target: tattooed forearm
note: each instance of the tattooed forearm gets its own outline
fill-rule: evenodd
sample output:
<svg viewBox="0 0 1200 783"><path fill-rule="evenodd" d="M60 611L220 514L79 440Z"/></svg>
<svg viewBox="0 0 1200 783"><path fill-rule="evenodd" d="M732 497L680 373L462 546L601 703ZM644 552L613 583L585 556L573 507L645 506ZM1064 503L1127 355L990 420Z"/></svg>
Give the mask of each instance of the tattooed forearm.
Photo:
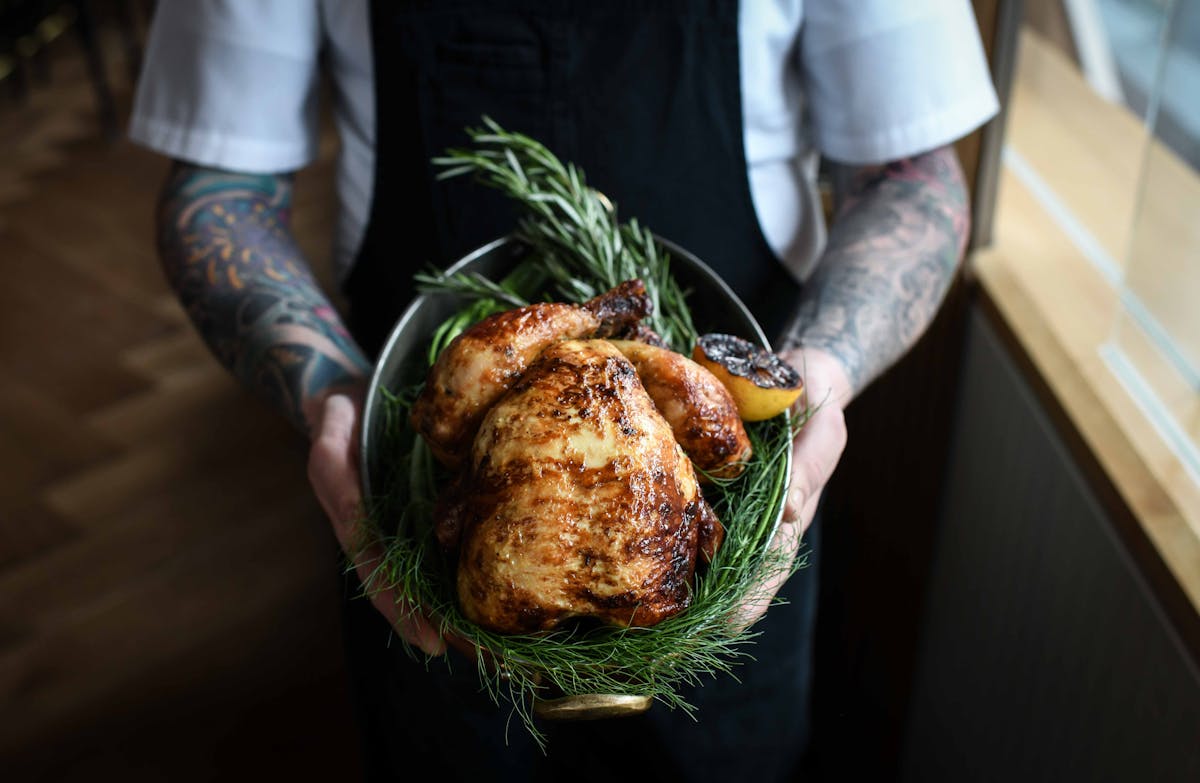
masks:
<svg viewBox="0 0 1200 783"><path fill-rule="evenodd" d="M951 282L965 246L969 220L966 191L954 148L947 147L880 167L861 168L842 178L837 189L837 209L823 258L805 290L786 342L827 351L842 362L855 392L860 391L911 347L934 317Z"/></svg>
<svg viewBox="0 0 1200 783"><path fill-rule="evenodd" d="M168 279L197 329L221 363L253 389L268 396L299 429L308 432L315 401L330 389L350 385L368 373L368 364L304 262L289 229L291 178L279 175L245 175L177 165L165 186L158 210L159 254Z"/></svg>

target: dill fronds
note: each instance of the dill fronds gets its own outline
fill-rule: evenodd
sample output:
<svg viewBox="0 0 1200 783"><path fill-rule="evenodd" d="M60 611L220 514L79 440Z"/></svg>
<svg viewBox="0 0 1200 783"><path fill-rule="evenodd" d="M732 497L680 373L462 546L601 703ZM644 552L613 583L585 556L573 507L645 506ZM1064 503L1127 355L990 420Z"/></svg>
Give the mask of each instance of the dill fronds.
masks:
<svg viewBox="0 0 1200 783"><path fill-rule="evenodd" d="M381 389L385 432L375 447L383 451L383 475L372 483L379 487L366 510L366 525L386 552L364 589L368 592L395 589L403 611L422 611L439 620L442 629L478 645L480 684L498 705L506 703L538 742L545 742L531 711L536 697L546 694L624 693L650 696L667 707L694 712L679 690L717 676L733 676L736 666L748 658L756 632L731 623L739 608L756 598L771 577L803 567L804 556L792 560L772 544L788 483L791 441L799 422L785 415L747 426L754 453L739 478L710 482L704 494L727 529L725 539L711 563L699 568L689 609L650 628L564 627L539 635L502 635L472 624L460 613L455 594L455 567L438 545L432 529L433 509L439 489L449 478L408 424L408 410L424 378L395 379L396 393ZM536 140L506 131L485 117L484 128L467 131L476 147L451 151L434 162L444 169L442 177L475 175L483 184L499 188L527 207L515 235L530 252L504 280L494 281L477 274L429 272L416 276L422 291L451 294L463 305L431 336L429 363L455 335L489 313L541 299L581 302L634 277L642 279L653 304L651 326L676 350L688 354L697 337L685 293L670 272L668 257L650 232L633 221L620 223L609 200L586 185L582 171L561 162ZM483 651L501 666L485 664Z"/></svg>

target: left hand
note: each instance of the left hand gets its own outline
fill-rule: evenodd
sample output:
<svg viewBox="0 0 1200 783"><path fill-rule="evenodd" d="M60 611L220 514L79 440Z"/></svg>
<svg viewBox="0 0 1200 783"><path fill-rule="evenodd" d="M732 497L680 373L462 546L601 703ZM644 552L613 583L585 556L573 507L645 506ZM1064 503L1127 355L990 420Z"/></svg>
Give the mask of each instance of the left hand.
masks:
<svg viewBox="0 0 1200 783"><path fill-rule="evenodd" d="M331 393L313 404L311 421L312 440L308 469L309 477L315 493L327 515L339 544L351 562L361 584L368 589L371 602L405 641L431 657L445 653L447 639L442 637L432 619L424 614L406 608L393 588L375 589L372 578L376 567L384 557L383 545L362 523L362 499L358 461L359 427L364 391L361 386L346 392Z"/></svg>
<svg viewBox="0 0 1200 783"><path fill-rule="evenodd" d="M772 548L785 549L788 563L797 555L804 533L814 519L822 491L831 477L845 447L847 435L843 409L853 395L846 371L832 355L816 350L792 349L781 354L800 371L806 388L793 413L801 416L806 406L814 412L793 441L791 472L782 520L772 543ZM760 619L789 575L787 570L773 576L737 613L735 623L746 628Z"/></svg>

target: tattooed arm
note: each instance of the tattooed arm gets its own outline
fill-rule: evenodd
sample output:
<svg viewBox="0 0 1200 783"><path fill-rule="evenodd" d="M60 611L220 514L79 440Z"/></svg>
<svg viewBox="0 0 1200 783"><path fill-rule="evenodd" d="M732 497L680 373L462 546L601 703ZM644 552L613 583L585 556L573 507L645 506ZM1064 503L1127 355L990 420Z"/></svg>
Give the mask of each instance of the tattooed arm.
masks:
<svg viewBox="0 0 1200 783"><path fill-rule="evenodd" d="M944 147L925 154L875 167L835 167L835 214L825 254L807 285L786 344L827 354L839 363L849 381L842 398L845 403L898 359L915 343L934 317L951 282L965 246L968 226L967 194L954 148Z"/></svg>
<svg viewBox="0 0 1200 783"><path fill-rule="evenodd" d="M170 176L160 201L158 217L160 258L169 281L198 331L220 362L245 384L268 398L300 431L311 432L322 400L332 391L354 387L369 372L368 363L347 332L335 310L314 279L293 238L289 224L292 181L290 176L239 174L177 164Z"/></svg>
<svg viewBox="0 0 1200 783"><path fill-rule="evenodd" d="M952 147L947 147L879 167L838 168L835 215L824 256L805 288L795 317L785 336L783 353L803 374L806 390L804 401L816 409L793 444L792 473L782 523L773 545L797 551L804 531L814 519L822 492L840 459L847 437L843 410L852 398L907 351L932 321L949 287L965 246L968 224L967 198L962 174ZM760 599L744 608L742 616L752 622L766 610L770 598L782 586L782 575L768 586Z"/></svg>
<svg viewBox="0 0 1200 783"><path fill-rule="evenodd" d="M220 362L250 388L266 396L298 428L312 439L307 473L340 544L353 563L361 582L367 585L381 552L359 523L361 501L357 455L361 391L370 367L301 255L288 224L292 183L291 176L239 174L176 164L163 190L157 214L159 254L166 276L196 328ZM432 654L444 651L444 642L425 618L399 610L393 591L373 591L372 602L408 642Z"/></svg>

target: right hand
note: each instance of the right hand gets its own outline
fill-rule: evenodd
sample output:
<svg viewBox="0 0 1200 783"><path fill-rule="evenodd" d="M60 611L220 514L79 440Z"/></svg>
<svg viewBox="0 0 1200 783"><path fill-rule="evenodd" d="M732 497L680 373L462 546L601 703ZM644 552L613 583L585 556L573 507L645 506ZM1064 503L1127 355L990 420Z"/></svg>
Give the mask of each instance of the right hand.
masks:
<svg viewBox="0 0 1200 783"><path fill-rule="evenodd" d="M793 441L790 479L784 510L779 527L771 542L771 548L784 551L784 560L790 563L798 554L804 533L813 522L821 496L839 461L847 442L847 432L843 410L852 397L852 387L840 362L830 354L815 350L793 349L784 353L785 358L794 365L804 379L805 391L794 410L798 414L808 410L812 414ZM740 628L748 627L762 618L791 571L780 569L735 613L735 624Z"/></svg>
<svg viewBox="0 0 1200 783"><path fill-rule="evenodd" d="M352 392L335 391L314 407L311 428L312 437L308 465L308 476L316 495L327 515L342 549L350 560L362 585L370 587L372 573L384 555L383 546L362 522L362 499L358 459L362 393L359 389ZM427 616L404 607L394 589L369 589L370 601L405 641L431 656L442 655L446 650L446 642Z"/></svg>

